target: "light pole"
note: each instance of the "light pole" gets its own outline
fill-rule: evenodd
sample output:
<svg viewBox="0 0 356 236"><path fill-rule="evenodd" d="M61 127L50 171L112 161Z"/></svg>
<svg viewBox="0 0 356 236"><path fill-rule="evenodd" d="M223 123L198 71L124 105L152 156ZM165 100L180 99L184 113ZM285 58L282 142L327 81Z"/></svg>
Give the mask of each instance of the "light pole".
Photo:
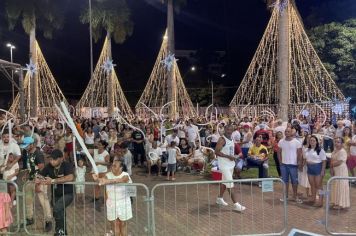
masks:
<svg viewBox="0 0 356 236"><path fill-rule="evenodd" d="M6 44L6 45L10 50L10 58L12 64L13 62L13 54L12 50L16 48L13 44L9 43ZM13 77L13 70L11 70L12 87L12 101L14 102L15 95L13 94L15 94L14 90Z"/></svg>

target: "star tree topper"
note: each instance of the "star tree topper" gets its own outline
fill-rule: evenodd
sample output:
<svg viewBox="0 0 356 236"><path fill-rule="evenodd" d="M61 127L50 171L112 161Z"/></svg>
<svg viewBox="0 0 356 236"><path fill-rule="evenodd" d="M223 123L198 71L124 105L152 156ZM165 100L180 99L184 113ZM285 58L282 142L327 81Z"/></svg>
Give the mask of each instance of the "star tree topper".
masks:
<svg viewBox="0 0 356 236"><path fill-rule="evenodd" d="M116 66L116 64L113 64L113 60L110 60L108 57L103 64L102 67L105 71L106 73L110 73L114 66Z"/></svg>
<svg viewBox="0 0 356 236"><path fill-rule="evenodd" d="M30 58L30 63L28 64L26 64L26 69L24 70L27 70L30 74L31 79L33 76L37 71L37 65L33 63L33 62Z"/></svg>
<svg viewBox="0 0 356 236"><path fill-rule="evenodd" d="M175 62L179 60L175 59L174 54L173 55L170 51L167 56L160 62L163 63L165 68L169 71L171 71L172 67L174 63Z"/></svg>
<svg viewBox="0 0 356 236"><path fill-rule="evenodd" d="M288 1L290 0L276 0L272 5L271 3L270 7L273 8L275 7L279 9L280 14L281 14L286 10L288 6Z"/></svg>

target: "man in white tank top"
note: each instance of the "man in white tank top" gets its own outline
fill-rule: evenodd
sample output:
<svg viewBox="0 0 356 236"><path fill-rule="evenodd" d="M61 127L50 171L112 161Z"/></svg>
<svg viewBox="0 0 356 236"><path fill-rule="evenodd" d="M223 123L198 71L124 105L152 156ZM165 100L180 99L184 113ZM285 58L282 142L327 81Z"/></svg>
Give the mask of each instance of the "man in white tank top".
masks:
<svg viewBox="0 0 356 236"><path fill-rule="evenodd" d="M218 141L215 149L215 153L218 158L218 167L222 174L222 180L229 180L233 181L233 173L235 165L234 146L234 142L231 137L233 130L233 125L227 125L224 129L224 135L220 137ZM234 182L227 182L229 183L224 183L220 185L220 192L216 202L218 205L227 206L228 204L223 200L223 195L226 189L227 188L232 200L234 204L233 210L238 211L242 211L247 208L238 203L237 199L232 189L234 186Z"/></svg>

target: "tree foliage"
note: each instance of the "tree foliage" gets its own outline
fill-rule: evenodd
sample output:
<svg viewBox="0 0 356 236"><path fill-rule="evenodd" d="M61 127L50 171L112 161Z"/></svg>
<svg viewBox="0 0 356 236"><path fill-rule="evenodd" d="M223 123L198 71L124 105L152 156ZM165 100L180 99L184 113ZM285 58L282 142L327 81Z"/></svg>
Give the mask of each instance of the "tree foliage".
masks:
<svg viewBox="0 0 356 236"><path fill-rule="evenodd" d="M11 29L12 31L20 19L25 32L29 34L31 30L34 26L37 29L41 30L46 38L53 38L53 31L62 29L64 21L64 8L66 5L67 0L63 1L49 0L6 0L5 5L6 15L8 22L10 31Z"/></svg>
<svg viewBox="0 0 356 236"><path fill-rule="evenodd" d="M312 28L309 32L310 38L324 65L331 75L337 84L342 90L347 97L353 95L356 90L356 18L340 23L334 22Z"/></svg>
<svg viewBox="0 0 356 236"><path fill-rule="evenodd" d="M92 3L92 28L93 38L96 43L102 35L103 30L104 30L110 33L116 43L123 43L128 37L132 35L133 29L133 23L131 19L131 12L125 0L93 0ZM82 10L80 18L82 23L89 23L89 8L87 7Z"/></svg>
<svg viewBox="0 0 356 236"><path fill-rule="evenodd" d="M210 105L212 100L211 88L212 87L208 86L204 88L194 88L188 89L188 92L193 103L194 104L198 103L201 106L206 106ZM227 89L222 86L223 85L219 85L215 87L214 88L214 104L219 106L223 106L226 105L226 97Z"/></svg>

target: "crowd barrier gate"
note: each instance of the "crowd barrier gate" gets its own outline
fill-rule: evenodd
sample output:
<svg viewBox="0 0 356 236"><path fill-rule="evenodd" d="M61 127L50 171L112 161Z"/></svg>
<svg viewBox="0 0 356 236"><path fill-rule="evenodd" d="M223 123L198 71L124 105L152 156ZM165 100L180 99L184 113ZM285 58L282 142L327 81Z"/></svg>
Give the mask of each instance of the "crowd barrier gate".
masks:
<svg viewBox="0 0 356 236"><path fill-rule="evenodd" d="M125 192L131 196L133 217L128 222L127 235L142 235L157 236L167 234L182 235L281 235L287 230L287 207L285 191L285 186L282 180L278 178L268 178L264 179L249 179L226 181L175 182L156 184L150 192L146 185L137 183L129 184L118 184L125 188ZM101 202L92 201L95 187L99 185L95 182L70 182L65 185L71 185L75 193L75 186L84 185L86 196L83 203L79 203L75 196L72 202L66 209L66 227L69 235L110 235L111 226L106 217L106 197L102 198ZM46 217L44 199L39 199L39 194L32 188L35 184L31 181L26 181L20 189L14 182L0 181L0 184L10 183L16 186L17 205L14 213L14 223L7 234L19 235L52 235L55 227L54 219L52 219L53 225L52 231L44 234L44 228ZM215 202L219 187L226 182L234 182L235 186L233 190L236 194L238 202L247 207L243 213L233 212L229 193L225 191L224 200L230 204L226 207L218 207ZM27 227L25 223L31 213L35 223ZM48 199L49 202L53 193L50 186L46 186ZM31 195L33 199L33 214L29 210ZM101 212L96 209L99 203Z"/></svg>
<svg viewBox="0 0 356 236"><path fill-rule="evenodd" d="M264 179L248 179L229 181L206 181L171 183L163 183L155 185L151 190L152 204L151 217L155 236L171 234L176 235L281 235L287 230L287 207L285 191L285 185L281 179L277 178L268 178ZM226 190L224 194L224 199L230 205L221 207L216 204L216 200L221 184L234 182L235 186L234 191L237 197L237 201L247 208L242 214L232 210L232 203L230 199L231 195ZM279 194L274 191L275 188L283 190Z"/></svg>
<svg viewBox="0 0 356 236"><path fill-rule="evenodd" d="M326 194L325 215L325 226L326 232L332 235L356 235L356 212L351 211L350 209L354 209L356 204L352 202L352 195L356 193L352 185L356 183L356 177L342 177L336 176L329 179L327 183L326 191L325 196ZM341 185L345 185L341 188L345 191L349 191L350 206L349 209L338 209L338 210L333 209L331 204L333 200L332 191L333 193L333 187L336 187L338 192L337 193L340 198L341 195L339 191L340 189L335 185ZM344 188L347 186L348 190Z"/></svg>

